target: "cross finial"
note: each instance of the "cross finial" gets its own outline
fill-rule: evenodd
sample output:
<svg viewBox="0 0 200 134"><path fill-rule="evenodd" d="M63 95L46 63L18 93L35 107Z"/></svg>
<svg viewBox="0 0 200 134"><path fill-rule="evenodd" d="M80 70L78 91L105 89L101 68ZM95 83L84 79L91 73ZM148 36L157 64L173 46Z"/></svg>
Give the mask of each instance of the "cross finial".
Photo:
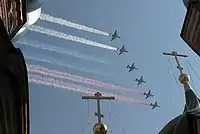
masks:
<svg viewBox="0 0 200 134"><path fill-rule="evenodd" d="M98 123L101 123L101 118L103 118L104 117L102 113L101 114L100 100L103 99L112 100L110 99L115 99L115 97L111 96L101 96L103 95L99 92L97 92L93 95L95 96L82 96L82 99L96 99L97 101L97 113L96 111L95 116L99 117L98 118Z"/></svg>
<svg viewBox="0 0 200 134"><path fill-rule="evenodd" d="M188 81L189 83L189 76L187 74L183 73L183 69L180 64L178 60L178 57L189 57L186 55L178 54L178 53L174 51L171 53L162 53L165 55L174 56L177 64L177 68L178 68L180 72L179 81L183 84L187 83Z"/></svg>
<svg viewBox="0 0 200 134"><path fill-rule="evenodd" d="M174 56L177 64L177 67L181 74L183 74L183 68L182 68L178 59L178 57L189 57L186 55L178 54L178 53L174 51L171 53L162 53L165 55Z"/></svg>

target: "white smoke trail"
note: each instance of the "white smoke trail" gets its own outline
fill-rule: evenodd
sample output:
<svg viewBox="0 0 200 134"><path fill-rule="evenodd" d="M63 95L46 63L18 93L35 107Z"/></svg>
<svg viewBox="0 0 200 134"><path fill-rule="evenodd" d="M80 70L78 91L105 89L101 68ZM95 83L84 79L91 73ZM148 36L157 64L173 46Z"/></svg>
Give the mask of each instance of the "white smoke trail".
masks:
<svg viewBox="0 0 200 134"><path fill-rule="evenodd" d="M23 44L29 46L40 49L47 51L54 52L61 54L65 54L76 57L77 58L83 59L89 61L95 62L97 63L106 64L107 62L103 59L99 58L86 55L78 53L79 52L74 51L70 51L64 48L59 47L51 45L43 44L45 43L35 42L28 39L20 39L17 43Z"/></svg>
<svg viewBox="0 0 200 134"><path fill-rule="evenodd" d="M109 36L109 33L103 32L103 31L92 28L86 26L71 22L67 20L60 18L55 17L48 14L43 13L40 15L40 19L46 21L47 21L58 24L69 27L74 28L85 31L98 34L102 35Z"/></svg>
<svg viewBox="0 0 200 134"><path fill-rule="evenodd" d="M96 47L103 48L105 49L117 51L117 48L107 45L99 43L94 41L88 40L84 38L79 37L66 34L55 30L42 27L42 26L33 25L27 28L31 31L32 31L41 33L47 35L52 36L63 39L77 42L89 45Z"/></svg>

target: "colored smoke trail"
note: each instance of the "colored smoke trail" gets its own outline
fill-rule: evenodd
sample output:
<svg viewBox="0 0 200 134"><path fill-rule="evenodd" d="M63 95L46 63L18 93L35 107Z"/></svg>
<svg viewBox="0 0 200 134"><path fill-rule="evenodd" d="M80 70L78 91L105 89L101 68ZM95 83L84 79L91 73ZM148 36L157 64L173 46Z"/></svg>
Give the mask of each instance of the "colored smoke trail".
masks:
<svg viewBox="0 0 200 134"><path fill-rule="evenodd" d="M77 79L72 77L68 77L60 75L53 73L46 72L41 70L33 69L29 69L31 68L27 67L28 72L37 73L48 76L55 77L56 78L60 78L69 80L82 83L91 84L97 86L99 86L94 83L88 82L84 80L80 79Z"/></svg>
<svg viewBox="0 0 200 134"><path fill-rule="evenodd" d="M29 54L24 53L25 59L37 61L46 63L59 66L62 67L63 67L76 70L78 71L82 71L87 73L91 73L95 75L106 75L108 76L112 74L106 73L107 74L98 71L96 70L89 69L89 70L85 68L75 66L67 64L63 62L58 61L54 61L56 60L49 57L45 57L49 59L45 59L41 57L41 58L33 56L29 56Z"/></svg>
<svg viewBox="0 0 200 134"><path fill-rule="evenodd" d="M102 93L101 91L102 95L109 96L115 96L115 99L118 100L128 102L133 102L139 104L150 106L150 103L136 100L132 99L122 96L109 93L103 92ZM77 85L73 84L73 87L75 85L76 88L80 88L85 90L90 91L100 92L100 91L89 88L83 87Z"/></svg>
<svg viewBox="0 0 200 134"><path fill-rule="evenodd" d="M109 36L109 33L104 32L96 29L92 28L86 26L71 22L67 20L60 18L55 17L48 14L43 13L40 15L40 19L46 21L58 24L60 25L69 27L74 28L85 31L98 34L102 35Z"/></svg>
<svg viewBox="0 0 200 134"><path fill-rule="evenodd" d="M97 80L86 78L81 76L77 76L69 73L63 72L59 72L59 71L46 68L42 67L38 65L27 65L27 69L31 72L39 73L44 75L48 75L54 77L65 79L71 80L74 81L92 85L104 87L106 89L110 89L126 92L131 92L131 93L143 95L145 93L141 92L135 91L132 89L128 89L118 86L117 86L110 84L102 82Z"/></svg>
<svg viewBox="0 0 200 134"><path fill-rule="evenodd" d="M51 77L43 77L39 75L29 74L29 82L35 83L37 84L41 84L49 86L54 86L52 87L66 89L70 91L85 93L87 94L94 95L94 93L99 92L100 92L100 91L89 88L87 88L73 84L68 83L55 79ZM150 103L148 103L136 100L122 96L111 94L103 92L102 93L103 95L110 96L115 96L115 99L120 101L127 102L131 102L144 105L150 106Z"/></svg>
<svg viewBox="0 0 200 134"><path fill-rule="evenodd" d="M18 43L26 45L32 47L43 50L47 51L54 52L61 54L67 54L67 55L82 59L89 61L95 62L97 63L106 64L107 62L103 59L96 57L86 55L78 53L79 52L74 51L70 51L64 48L59 47L51 45L49 45L39 42L34 41L27 39L19 39L21 40L16 43Z"/></svg>
<svg viewBox="0 0 200 134"><path fill-rule="evenodd" d="M84 44L86 44L92 46L106 49L111 50L115 50L116 52L117 48L107 45L99 43L94 41L88 40L84 38L79 37L66 34L55 30L42 27L43 26L31 25L33 26L29 26L28 28L30 31L37 32L47 35L56 37L62 39L73 41L78 42Z"/></svg>
<svg viewBox="0 0 200 134"><path fill-rule="evenodd" d="M36 79L31 76L30 75L28 79L30 83L43 84L41 85L51 86L55 88L67 89L67 90L75 92L79 92L88 94L92 95L95 93L92 92L79 89L74 88L69 86L60 84L59 81L55 80L57 81L48 80L50 81L46 80L44 80Z"/></svg>

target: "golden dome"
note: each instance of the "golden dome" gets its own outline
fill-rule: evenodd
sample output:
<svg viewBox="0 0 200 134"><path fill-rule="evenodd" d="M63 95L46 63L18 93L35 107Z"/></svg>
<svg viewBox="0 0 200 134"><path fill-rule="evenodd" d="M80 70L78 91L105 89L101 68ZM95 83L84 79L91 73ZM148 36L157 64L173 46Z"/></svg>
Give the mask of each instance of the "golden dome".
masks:
<svg viewBox="0 0 200 134"><path fill-rule="evenodd" d="M94 134L107 134L107 126L105 124L101 123L96 123L98 124L95 124L93 128Z"/></svg>
<svg viewBox="0 0 200 134"><path fill-rule="evenodd" d="M183 84L189 81L190 80L189 76L185 74L181 74L179 77L179 81Z"/></svg>

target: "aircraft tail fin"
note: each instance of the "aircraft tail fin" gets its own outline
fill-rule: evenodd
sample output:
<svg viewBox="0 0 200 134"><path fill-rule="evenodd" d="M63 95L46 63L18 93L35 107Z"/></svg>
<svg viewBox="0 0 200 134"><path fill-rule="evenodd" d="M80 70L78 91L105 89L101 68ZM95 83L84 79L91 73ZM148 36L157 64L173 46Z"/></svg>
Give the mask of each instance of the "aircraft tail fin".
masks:
<svg viewBox="0 0 200 134"><path fill-rule="evenodd" d="M127 65L127 69L128 68L131 66Z"/></svg>

